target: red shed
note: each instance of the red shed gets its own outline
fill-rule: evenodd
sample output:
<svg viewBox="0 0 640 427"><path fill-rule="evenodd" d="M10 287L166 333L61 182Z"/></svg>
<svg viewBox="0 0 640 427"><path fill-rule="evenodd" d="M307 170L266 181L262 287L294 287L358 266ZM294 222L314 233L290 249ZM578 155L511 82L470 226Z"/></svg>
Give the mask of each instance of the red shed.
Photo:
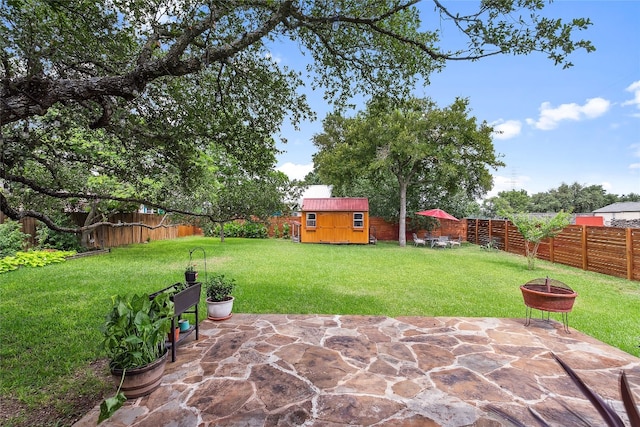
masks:
<svg viewBox="0 0 640 427"><path fill-rule="evenodd" d="M302 210L300 241L304 243L362 244L369 244L369 207L367 198L304 198L302 205Z"/></svg>

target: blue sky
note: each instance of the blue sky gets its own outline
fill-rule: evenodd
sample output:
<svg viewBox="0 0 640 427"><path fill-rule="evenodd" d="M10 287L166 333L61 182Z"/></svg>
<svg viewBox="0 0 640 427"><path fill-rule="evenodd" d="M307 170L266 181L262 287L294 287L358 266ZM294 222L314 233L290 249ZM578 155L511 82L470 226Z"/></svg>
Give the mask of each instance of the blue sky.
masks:
<svg viewBox="0 0 640 427"><path fill-rule="evenodd" d="M457 96L469 98L472 115L493 125L504 133L494 136L494 148L507 166L493 172L494 188L487 196L506 190L525 190L530 194L548 191L562 184L601 185L611 194L640 193L640 0L563 1L559 0L546 7L549 15L563 18L588 17L594 24L578 36L591 40L597 50L589 54L579 51L570 57L575 66L564 70L542 54L491 57L475 62L451 62L439 73L431 76L429 85L415 88L414 94L419 97L431 97L442 107L451 104ZM278 156L277 168L293 178L301 179L313 168L312 157L315 149L311 141L313 134L322 133L321 121L331 109L319 94L308 89L307 93L311 106L318 116L316 121L303 123L299 132L286 124L281 134L290 142L278 147L286 152ZM287 46L275 46L272 53L282 63L300 69L301 56ZM452 29L442 35L447 41L457 36ZM448 1L447 5L454 7L456 2ZM431 9L430 1L424 4Z"/></svg>

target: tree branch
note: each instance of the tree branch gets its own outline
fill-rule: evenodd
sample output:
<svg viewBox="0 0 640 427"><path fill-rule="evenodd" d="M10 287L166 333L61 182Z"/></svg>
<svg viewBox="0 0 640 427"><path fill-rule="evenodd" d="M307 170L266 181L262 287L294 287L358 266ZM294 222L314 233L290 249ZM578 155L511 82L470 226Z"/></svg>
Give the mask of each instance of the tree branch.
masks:
<svg viewBox="0 0 640 427"><path fill-rule="evenodd" d="M87 226L71 227L64 227L60 226L48 216L40 212L29 210L16 210L9 206L8 202L2 193L0 193L0 210L12 220L19 221L24 218L33 218L40 221L52 230L62 232L78 234L87 231L92 231L99 227L104 226L113 228L138 226L148 229L167 228L171 226L164 223L168 217L168 213L165 214L160 222L155 225L151 225L141 222L121 223L123 222L116 223L105 221L94 223Z"/></svg>
<svg viewBox="0 0 640 427"><path fill-rule="evenodd" d="M104 112L102 116L94 125L104 126L110 117L110 113L103 102L109 96L121 97L130 101L141 93L149 82L164 76L180 76L198 72L205 66L215 62L222 62L260 40L269 33L290 14L293 7L293 0L287 0L255 31L245 33L239 38L230 43L206 49L200 56L182 58L187 48L194 43L196 38L215 24L215 16L211 14L196 24L185 29L163 57L152 61L152 50L158 46L159 38L157 34L151 37L142 50L137 59L137 66L133 71L121 75L80 79L60 79L46 76L21 78L13 81L3 78L2 99L0 106L0 124L2 125L24 119L36 115L42 115L57 102L61 102L94 100L103 106Z"/></svg>

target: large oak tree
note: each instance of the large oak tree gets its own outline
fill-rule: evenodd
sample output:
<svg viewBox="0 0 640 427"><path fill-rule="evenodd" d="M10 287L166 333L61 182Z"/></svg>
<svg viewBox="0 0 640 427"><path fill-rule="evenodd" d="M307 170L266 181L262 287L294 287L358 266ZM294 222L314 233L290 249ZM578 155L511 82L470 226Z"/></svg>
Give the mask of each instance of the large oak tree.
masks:
<svg viewBox="0 0 640 427"><path fill-rule="evenodd" d="M486 122L477 123L475 117L471 116L466 99L457 99L449 106L440 109L431 100L414 98L398 102L383 98L377 98L368 104L367 110L351 118L344 118L339 115L330 116L324 123L325 133L313 137L318 150L314 158L314 166L324 181L342 187L351 185L364 178L372 182L389 182L384 178L390 175L394 176L398 202L399 246L406 246L407 191L412 188L423 201L452 197L463 192L471 198L480 196L491 188L492 180L489 170L503 165L494 152L491 135L493 130Z"/></svg>
<svg viewBox="0 0 640 427"><path fill-rule="evenodd" d="M345 104L354 93L406 95L418 76L428 80L429 74L451 60L475 60L494 55L542 52L558 65L570 66L568 55L576 49L593 50L589 42L575 39L575 31L587 28L591 22L582 18L567 22L543 16L544 2L537 0L480 1L475 12L462 14L435 0L428 7L415 0L364 1L242 0L113 0L105 3L91 0L0 0L0 210L12 219L35 217L54 229L73 231L59 226L46 213L58 209L85 209L96 202L143 203L172 212L199 214L195 209L174 202L201 184L202 156L212 148L226 151L247 173L263 175L275 164L274 138L286 116L297 122L314 114L298 91L308 75L315 87L324 88L328 103ZM271 58L268 47L285 40L309 56L308 69L292 71ZM449 50L441 49L440 30L447 24L457 28L467 37L463 46Z"/></svg>

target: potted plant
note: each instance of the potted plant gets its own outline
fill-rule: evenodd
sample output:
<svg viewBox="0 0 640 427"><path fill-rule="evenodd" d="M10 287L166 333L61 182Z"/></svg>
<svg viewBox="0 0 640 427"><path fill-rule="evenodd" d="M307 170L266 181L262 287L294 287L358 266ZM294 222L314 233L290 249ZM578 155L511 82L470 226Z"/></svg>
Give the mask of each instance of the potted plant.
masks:
<svg viewBox="0 0 640 427"><path fill-rule="evenodd" d="M174 305L168 293L160 293L152 298L147 294L127 296L116 296L112 298L112 307L102 328L103 336L102 347L110 360L109 366L114 379L119 385L115 396L102 401L98 423L108 418L129 398L134 398L146 395L158 388L164 371L167 355L165 339L171 327Z"/></svg>
<svg viewBox="0 0 640 427"><path fill-rule="evenodd" d="M196 265L190 262L189 263L185 270L185 281L188 283L195 283L197 279L198 273L196 269Z"/></svg>
<svg viewBox="0 0 640 427"><path fill-rule="evenodd" d="M215 274L205 284L206 299L208 318L212 320L224 320L230 318L233 305L234 297L231 295L235 287L235 280L224 276L223 274Z"/></svg>

